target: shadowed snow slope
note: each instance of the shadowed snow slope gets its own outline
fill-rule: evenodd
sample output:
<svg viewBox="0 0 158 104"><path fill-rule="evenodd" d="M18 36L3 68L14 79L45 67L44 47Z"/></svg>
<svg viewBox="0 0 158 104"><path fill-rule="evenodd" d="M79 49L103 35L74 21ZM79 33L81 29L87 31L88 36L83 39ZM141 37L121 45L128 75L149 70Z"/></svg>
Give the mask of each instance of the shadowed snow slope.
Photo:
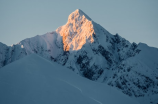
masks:
<svg viewBox="0 0 158 104"><path fill-rule="evenodd" d="M77 75L71 71L55 63L50 62L39 56L34 54L32 54L10 64L0 69L0 104L106 104L137 104L137 103L127 96L108 86L104 84L98 83L84 78Z"/></svg>

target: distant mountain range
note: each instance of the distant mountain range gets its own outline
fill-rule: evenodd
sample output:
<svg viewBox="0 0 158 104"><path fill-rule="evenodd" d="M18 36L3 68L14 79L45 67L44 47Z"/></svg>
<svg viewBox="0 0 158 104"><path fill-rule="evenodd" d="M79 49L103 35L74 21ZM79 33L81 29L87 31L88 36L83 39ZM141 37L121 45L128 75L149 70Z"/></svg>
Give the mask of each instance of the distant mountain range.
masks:
<svg viewBox="0 0 158 104"><path fill-rule="evenodd" d="M158 103L158 49L156 48L150 47L143 43L135 44L137 43L131 43L117 34L113 35L101 26L95 22L89 17L88 17L82 10L78 9L69 15L67 23L63 26L59 27L56 31L50 32L43 35L38 35L34 37L22 40L22 41L14 45L10 46L0 43L0 68L10 63L20 59L26 56L34 53L39 55L46 59L60 64L68 68L73 71L77 74L81 76L85 77L91 80L107 84L120 90L125 94L130 96L135 99L142 104L150 104L148 103L154 104Z"/></svg>

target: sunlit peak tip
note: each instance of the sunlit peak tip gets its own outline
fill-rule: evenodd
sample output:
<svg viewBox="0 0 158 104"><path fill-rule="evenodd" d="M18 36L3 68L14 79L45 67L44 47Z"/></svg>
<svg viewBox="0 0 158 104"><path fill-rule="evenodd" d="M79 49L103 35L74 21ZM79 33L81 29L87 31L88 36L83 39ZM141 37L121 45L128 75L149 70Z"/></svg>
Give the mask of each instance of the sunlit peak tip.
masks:
<svg viewBox="0 0 158 104"><path fill-rule="evenodd" d="M91 20L91 18L80 9L76 9L72 14L79 14L80 16L84 15L88 20Z"/></svg>
<svg viewBox="0 0 158 104"><path fill-rule="evenodd" d="M84 12L80 9L76 9L75 12L77 12L81 13L82 11L82 13Z"/></svg>

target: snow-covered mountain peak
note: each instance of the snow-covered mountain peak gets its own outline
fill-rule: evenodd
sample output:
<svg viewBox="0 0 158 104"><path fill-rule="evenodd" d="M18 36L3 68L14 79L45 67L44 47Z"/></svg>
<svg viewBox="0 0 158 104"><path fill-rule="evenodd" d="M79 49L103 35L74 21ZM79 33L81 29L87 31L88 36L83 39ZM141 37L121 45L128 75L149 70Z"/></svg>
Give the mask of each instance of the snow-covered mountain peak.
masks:
<svg viewBox="0 0 158 104"><path fill-rule="evenodd" d="M93 43L94 41L93 36L94 34L93 23L92 21L82 10L78 9L77 10L70 14L68 18L68 21L64 26L60 27L56 30L58 34L60 34L63 38L64 50L66 51L73 50L77 50L81 49L83 45L87 42Z"/></svg>
<svg viewBox="0 0 158 104"><path fill-rule="evenodd" d="M77 19L78 17L78 19L83 17L89 20L91 20L91 18L82 11L83 10L78 9L76 10L69 15L68 20L70 20Z"/></svg>
<svg viewBox="0 0 158 104"><path fill-rule="evenodd" d="M109 42L112 41L111 39L113 36L105 29L101 26L95 22L81 10L79 9L78 9L69 15L67 23L63 26L59 27L56 31L58 34L62 36L63 42L63 47L64 51L68 51L79 50L83 47L83 45L91 43L96 43L98 44L94 46L98 46L99 44L103 45L104 48L108 48L106 47L109 46ZM105 45L105 41L106 39L106 43Z"/></svg>

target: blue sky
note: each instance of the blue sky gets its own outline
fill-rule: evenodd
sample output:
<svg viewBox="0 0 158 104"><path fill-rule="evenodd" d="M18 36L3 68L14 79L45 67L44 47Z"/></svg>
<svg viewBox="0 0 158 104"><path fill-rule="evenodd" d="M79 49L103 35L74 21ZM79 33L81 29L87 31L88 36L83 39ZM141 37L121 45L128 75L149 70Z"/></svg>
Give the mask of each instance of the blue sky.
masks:
<svg viewBox="0 0 158 104"><path fill-rule="evenodd" d="M41 35L45 33L50 32L56 30L60 26L64 25L67 21L68 15L77 9L81 9L83 11L96 22L103 26L108 31L113 34L117 33L131 42L139 43L140 42L145 43L153 47L158 47L158 0L61 0L5 0L0 0L0 42L8 45L15 44L24 39L32 37L36 35Z"/></svg>

